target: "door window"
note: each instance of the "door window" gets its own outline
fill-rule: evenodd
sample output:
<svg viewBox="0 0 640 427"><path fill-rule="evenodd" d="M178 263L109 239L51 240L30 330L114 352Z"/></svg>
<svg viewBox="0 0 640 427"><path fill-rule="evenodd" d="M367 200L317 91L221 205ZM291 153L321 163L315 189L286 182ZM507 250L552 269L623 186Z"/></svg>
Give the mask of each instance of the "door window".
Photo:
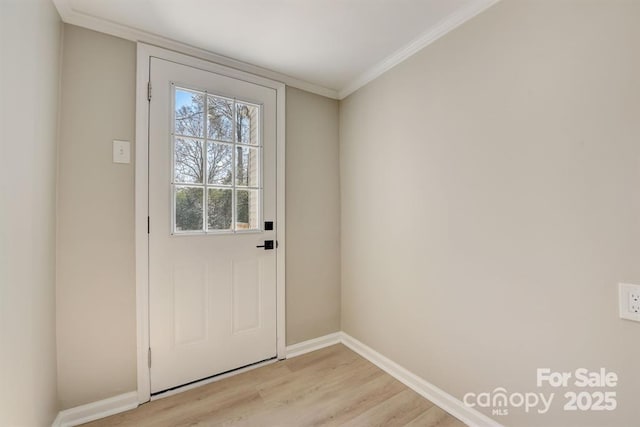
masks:
<svg viewBox="0 0 640 427"><path fill-rule="evenodd" d="M172 230L174 234L190 234L257 231L261 231L261 211L262 189L261 177L262 145L260 136L261 106L244 101L224 97L172 84L173 112L173 127L172 136L173 166L171 188L173 199Z"/></svg>

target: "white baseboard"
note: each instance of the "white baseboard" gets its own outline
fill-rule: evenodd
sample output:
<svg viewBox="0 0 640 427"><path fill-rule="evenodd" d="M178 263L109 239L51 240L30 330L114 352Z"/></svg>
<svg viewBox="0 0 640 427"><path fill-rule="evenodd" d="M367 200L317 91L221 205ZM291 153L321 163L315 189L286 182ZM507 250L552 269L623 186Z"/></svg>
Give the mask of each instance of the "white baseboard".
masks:
<svg viewBox="0 0 640 427"><path fill-rule="evenodd" d="M346 346L442 409L471 427L503 427L499 423L480 412L467 406L461 401L404 368L351 336L343 332L337 332L286 347L286 358L291 358L340 343ZM71 427L138 407L138 394L134 391L100 401L61 411L51 427Z"/></svg>
<svg viewBox="0 0 640 427"><path fill-rule="evenodd" d="M473 427L502 427L502 425L480 412L467 406L461 401L404 368L346 333L340 332L341 342L346 346L383 370L434 404L466 424Z"/></svg>
<svg viewBox="0 0 640 427"><path fill-rule="evenodd" d="M138 407L138 395L137 391L133 391L95 402L60 411L53 423L51 427L70 427L75 426L112 415Z"/></svg>
<svg viewBox="0 0 640 427"><path fill-rule="evenodd" d="M72 427L132 409L137 407L139 403L137 391L134 391L103 400L76 407L61 411L53 422L52 427ZM337 332L328 335L286 347L286 357L290 358L314 351L332 345L337 344L341 342L341 333ZM275 360L266 362L257 366L248 368L200 382L152 397L151 400L167 397L187 390L193 388L231 376L239 373L275 362Z"/></svg>
<svg viewBox="0 0 640 427"><path fill-rule="evenodd" d="M286 347L286 357L291 358L305 354L326 347L337 344L341 342L341 332L334 333L299 343Z"/></svg>

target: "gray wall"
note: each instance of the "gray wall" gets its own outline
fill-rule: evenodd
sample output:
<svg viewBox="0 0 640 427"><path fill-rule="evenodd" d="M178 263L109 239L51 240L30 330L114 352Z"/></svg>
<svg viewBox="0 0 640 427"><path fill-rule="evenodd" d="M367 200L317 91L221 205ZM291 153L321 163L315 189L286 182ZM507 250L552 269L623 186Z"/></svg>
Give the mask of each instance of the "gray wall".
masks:
<svg viewBox="0 0 640 427"><path fill-rule="evenodd" d="M2 86L0 128L2 166L0 172L0 333L0 426L45 426L51 424L57 412L55 320L55 233L56 145L58 110L61 21L50 0L0 0L0 79Z"/></svg>
<svg viewBox="0 0 640 427"><path fill-rule="evenodd" d="M340 229L338 137L338 102L293 88L287 88L286 140L286 177L287 263L286 267L287 327L287 344L292 344L318 337L340 330Z"/></svg>
<svg viewBox="0 0 640 427"><path fill-rule="evenodd" d="M134 248L134 165L112 163L112 139L134 141L136 48L134 43L65 24L64 33L61 109L61 132L59 146L57 281L57 324L59 393L63 409L109 397L136 389L135 255Z"/></svg>
<svg viewBox="0 0 640 427"><path fill-rule="evenodd" d="M504 387L510 392L536 391L536 367L564 370L605 368L619 373L618 408L614 412L563 413L563 390L558 392L550 415L528 414L516 409L499 421L512 426L636 426L640 391L640 324L618 319L617 282L640 283L640 42L640 1L503 1L342 101L340 106L342 259L342 329L455 397Z"/></svg>
<svg viewBox="0 0 640 427"><path fill-rule="evenodd" d="M136 390L136 353L133 203L134 199L133 165L112 164L111 159L111 140L116 139L134 140L135 129L135 43L65 24L61 133L59 156L60 177L58 202L59 228L57 293L59 390L63 409ZM287 94L287 276L287 344L340 330L340 296L339 272L338 103L334 101L300 91L288 89Z"/></svg>

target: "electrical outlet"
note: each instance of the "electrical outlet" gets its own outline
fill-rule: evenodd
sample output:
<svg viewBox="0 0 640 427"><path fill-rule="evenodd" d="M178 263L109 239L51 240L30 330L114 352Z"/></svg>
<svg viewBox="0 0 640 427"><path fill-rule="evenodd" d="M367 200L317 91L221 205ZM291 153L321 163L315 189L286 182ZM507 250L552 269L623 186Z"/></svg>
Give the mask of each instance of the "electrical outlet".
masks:
<svg viewBox="0 0 640 427"><path fill-rule="evenodd" d="M630 292L629 295L629 306L631 313L638 314L640 314L640 293L634 292Z"/></svg>
<svg viewBox="0 0 640 427"><path fill-rule="evenodd" d="M620 317L624 319L640 321L640 286L638 285L619 283L619 303Z"/></svg>

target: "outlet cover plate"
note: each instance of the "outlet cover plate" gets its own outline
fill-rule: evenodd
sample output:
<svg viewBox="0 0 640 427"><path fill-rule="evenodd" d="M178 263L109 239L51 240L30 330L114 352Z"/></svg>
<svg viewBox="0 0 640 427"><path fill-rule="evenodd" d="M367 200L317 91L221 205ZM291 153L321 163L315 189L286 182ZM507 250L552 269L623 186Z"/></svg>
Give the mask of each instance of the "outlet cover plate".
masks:
<svg viewBox="0 0 640 427"><path fill-rule="evenodd" d="M640 285L629 284L623 283L619 283L619 312L620 318L640 322Z"/></svg>

